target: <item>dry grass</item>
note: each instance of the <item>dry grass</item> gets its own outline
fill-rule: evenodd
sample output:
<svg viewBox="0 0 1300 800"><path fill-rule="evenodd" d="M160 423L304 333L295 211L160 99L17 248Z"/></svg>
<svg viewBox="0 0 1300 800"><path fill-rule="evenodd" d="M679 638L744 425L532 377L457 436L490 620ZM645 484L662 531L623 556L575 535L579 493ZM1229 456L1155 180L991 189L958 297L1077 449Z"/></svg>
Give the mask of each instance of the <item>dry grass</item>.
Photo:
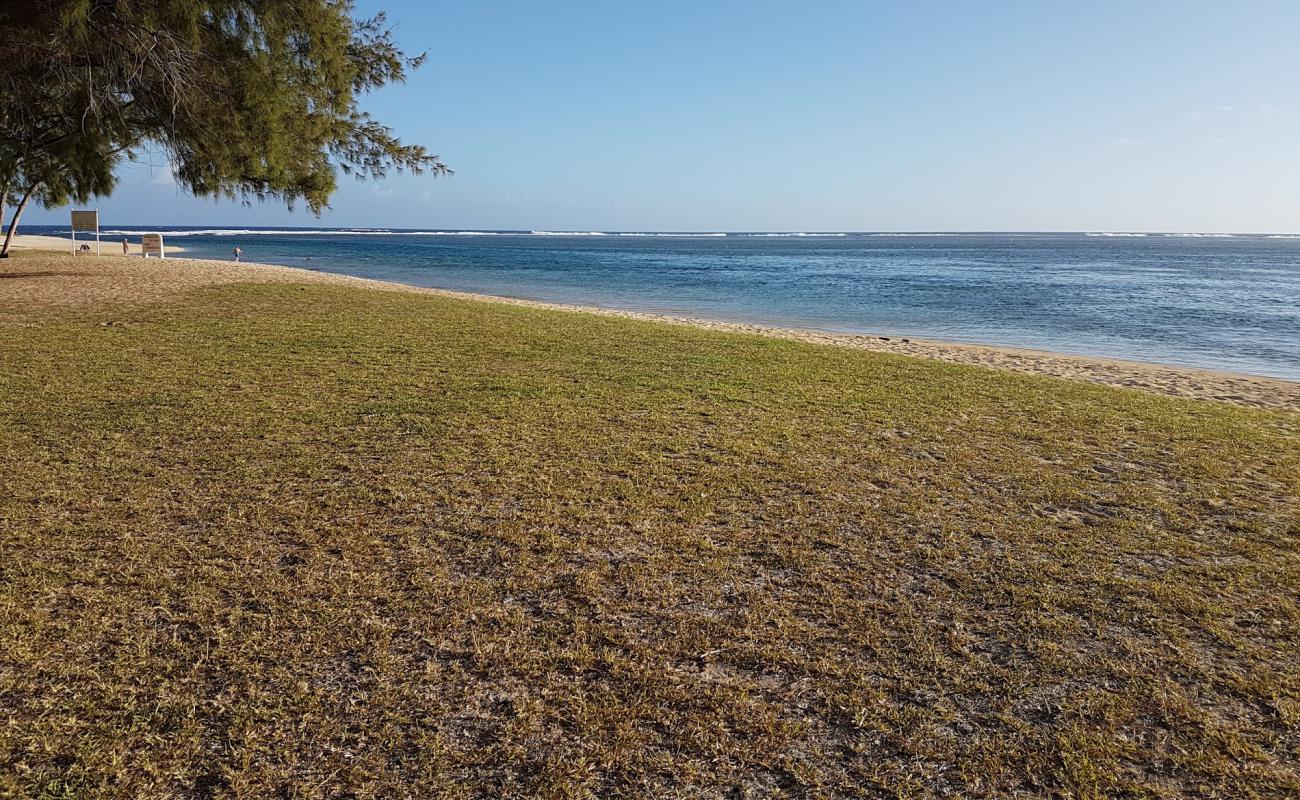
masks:
<svg viewBox="0 0 1300 800"><path fill-rule="evenodd" d="M885 355L594 316L330 286L238 285L204 290L172 304L128 311L52 311L35 323L0 327L0 795L48 797L933 797L1284 797L1300 791L1300 416Z"/></svg>

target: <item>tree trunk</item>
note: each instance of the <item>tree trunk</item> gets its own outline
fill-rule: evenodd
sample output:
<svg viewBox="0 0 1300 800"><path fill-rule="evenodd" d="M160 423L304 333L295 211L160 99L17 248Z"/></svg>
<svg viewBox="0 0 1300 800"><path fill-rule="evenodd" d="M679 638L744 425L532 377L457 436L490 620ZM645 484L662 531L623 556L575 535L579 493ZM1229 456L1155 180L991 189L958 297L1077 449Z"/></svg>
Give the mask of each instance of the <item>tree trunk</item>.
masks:
<svg viewBox="0 0 1300 800"><path fill-rule="evenodd" d="M15 207L13 217L9 225L2 247L0 247L0 258L8 258L11 244L13 238L16 233L21 216L33 194L40 184L36 183L28 188L24 194L19 204Z"/></svg>
<svg viewBox="0 0 1300 800"><path fill-rule="evenodd" d="M0 227L3 227L5 216L5 212L9 195L10 183L7 181L0 185Z"/></svg>

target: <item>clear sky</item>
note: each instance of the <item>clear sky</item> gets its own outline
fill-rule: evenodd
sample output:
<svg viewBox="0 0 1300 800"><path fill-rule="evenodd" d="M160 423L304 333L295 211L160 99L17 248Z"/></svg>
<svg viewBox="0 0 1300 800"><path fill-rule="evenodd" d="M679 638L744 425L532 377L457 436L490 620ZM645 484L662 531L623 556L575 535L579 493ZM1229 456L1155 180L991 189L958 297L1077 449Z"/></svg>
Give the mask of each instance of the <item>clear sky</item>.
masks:
<svg viewBox="0 0 1300 800"><path fill-rule="evenodd" d="M125 168L118 192L98 204L105 224L334 226L580 230L1031 230L1300 231L1300 2L1159 2L783 2L714 0L646 3L426 2L419 0L361 0L359 11L388 10L403 46L431 57L407 84L372 95L364 105L406 139L426 144L457 171L446 179L400 177L369 185L343 178L331 210L318 220L304 210L193 199L170 182L165 166ZM67 210L29 212L32 224L65 224Z"/></svg>

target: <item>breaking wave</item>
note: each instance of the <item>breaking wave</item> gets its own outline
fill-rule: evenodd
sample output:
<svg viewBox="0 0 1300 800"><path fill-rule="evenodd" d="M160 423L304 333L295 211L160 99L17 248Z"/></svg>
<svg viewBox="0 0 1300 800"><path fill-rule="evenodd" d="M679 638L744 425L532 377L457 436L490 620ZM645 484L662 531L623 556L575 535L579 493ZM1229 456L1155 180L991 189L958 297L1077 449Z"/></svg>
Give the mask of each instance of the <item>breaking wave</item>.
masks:
<svg viewBox="0 0 1300 800"><path fill-rule="evenodd" d="M1085 235L1092 237L1143 237L1156 236L1168 238L1236 238L1234 234L1224 233L1194 233L1190 232L1174 233L1159 233L1121 232L1090 232Z"/></svg>
<svg viewBox="0 0 1300 800"><path fill-rule="evenodd" d="M142 230L120 229L102 230L103 235L140 235L153 233L176 237L199 236L315 235L326 236L349 235L397 236L518 236L527 234L514 232L476 231L416 231L359 228L355 229L202 229L180 230Z"/></svg>
<svg viewBox="0 0 1300 800"><path fill-rule="evenodd" d="M707 238L728 237L727 233L716 232L702 233L676 233L654 232L621 232L610 235L622 237L656 237L679 238Z"/></svg>
<svg viewBox="0 0 1300 800"><path fill-rule="evenodd" d="M843 233L819 233L797 232L790 232L786 233L749 233L737 234L737 236L747 238L767 238L808 237L844 237L849 234Z"/></svg>
<svg viewBox="0 0 1300 800"><path fill-rule="evenodd" d="M255 229L212 228L208 229L170 230L105 229L100 232L104 235L137 236L153 233L171 237L204 236L210 237L221 236L405 236L508 237L541 236L570 237L645 237L668 238L719 238L729 236L722 232L614 232L592 231L486 231L464 230L398 230L371 228L311 229Z"/></svg>
<svg viewBox="0 0 1300 800"><path fill-rule="evenodd" d="M729 234L710 232L702 233L686 232L682 233L668 232L614 232L592 231L549 231L533 230L526 235L568 237L584 237L588 236L595 237L656 237L679 238L702 238L725 237Z"/></svg>

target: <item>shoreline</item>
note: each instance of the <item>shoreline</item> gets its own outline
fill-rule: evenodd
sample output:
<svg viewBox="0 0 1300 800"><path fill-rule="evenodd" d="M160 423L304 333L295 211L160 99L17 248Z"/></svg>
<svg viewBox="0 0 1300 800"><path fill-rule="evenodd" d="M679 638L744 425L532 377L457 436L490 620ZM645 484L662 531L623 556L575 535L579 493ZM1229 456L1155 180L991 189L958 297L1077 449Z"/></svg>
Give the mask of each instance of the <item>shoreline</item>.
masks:
<svg viewBox="0 0 1300 800"><path fill-rule="evenodd" d="M959 339L938 338L921 335L875 332L852 332L731 318L699 317L669 312L644 311L548 301L535 298L488 294L421 286L377 279L357 278L408 290L431 291L475 300L517 303L549 309L623 316L634 319L709 328L734 328L739 332L783 338L848 340L881 341L881 352L898 352L887 345L917 344L924 347L987 350L1014 356L1019 355L1071 359L1139 368L1167 369L1190 373L1200 373L1209 377L1250 379L1300 385L1300 378L1295 379L1209 367L1203 367L1086 353L1076 353L1015 345L1003 345ZM257 266L280 267L316 272L311 269L261 263ZM345 274L318 271L322 274L351 276Z"/></svg>
<svg viewBox="0 0 1300 800"><path fill-rule="evenodd" d="M1048 376L1193 399L1213 400L1254 407L1300 411L1300 382L1233 372L1003 346L878 335L839 333L539 301L432 288L280 265L187 258L165 260L115 257L107 261L88 262L67 252L44 252L30 245L16 258L0 262L0 274L10 276L0 283L0 321L13 321L6 309L34 300L68 308L106 304L120 306L142 306L206 286L245 282L278 283L320 283L414 293L548 310L583 313L821 344ZM45 271L51 264L94 268L70 272ZM21 280L22 273L32 274L31 280Z"/></svg>

